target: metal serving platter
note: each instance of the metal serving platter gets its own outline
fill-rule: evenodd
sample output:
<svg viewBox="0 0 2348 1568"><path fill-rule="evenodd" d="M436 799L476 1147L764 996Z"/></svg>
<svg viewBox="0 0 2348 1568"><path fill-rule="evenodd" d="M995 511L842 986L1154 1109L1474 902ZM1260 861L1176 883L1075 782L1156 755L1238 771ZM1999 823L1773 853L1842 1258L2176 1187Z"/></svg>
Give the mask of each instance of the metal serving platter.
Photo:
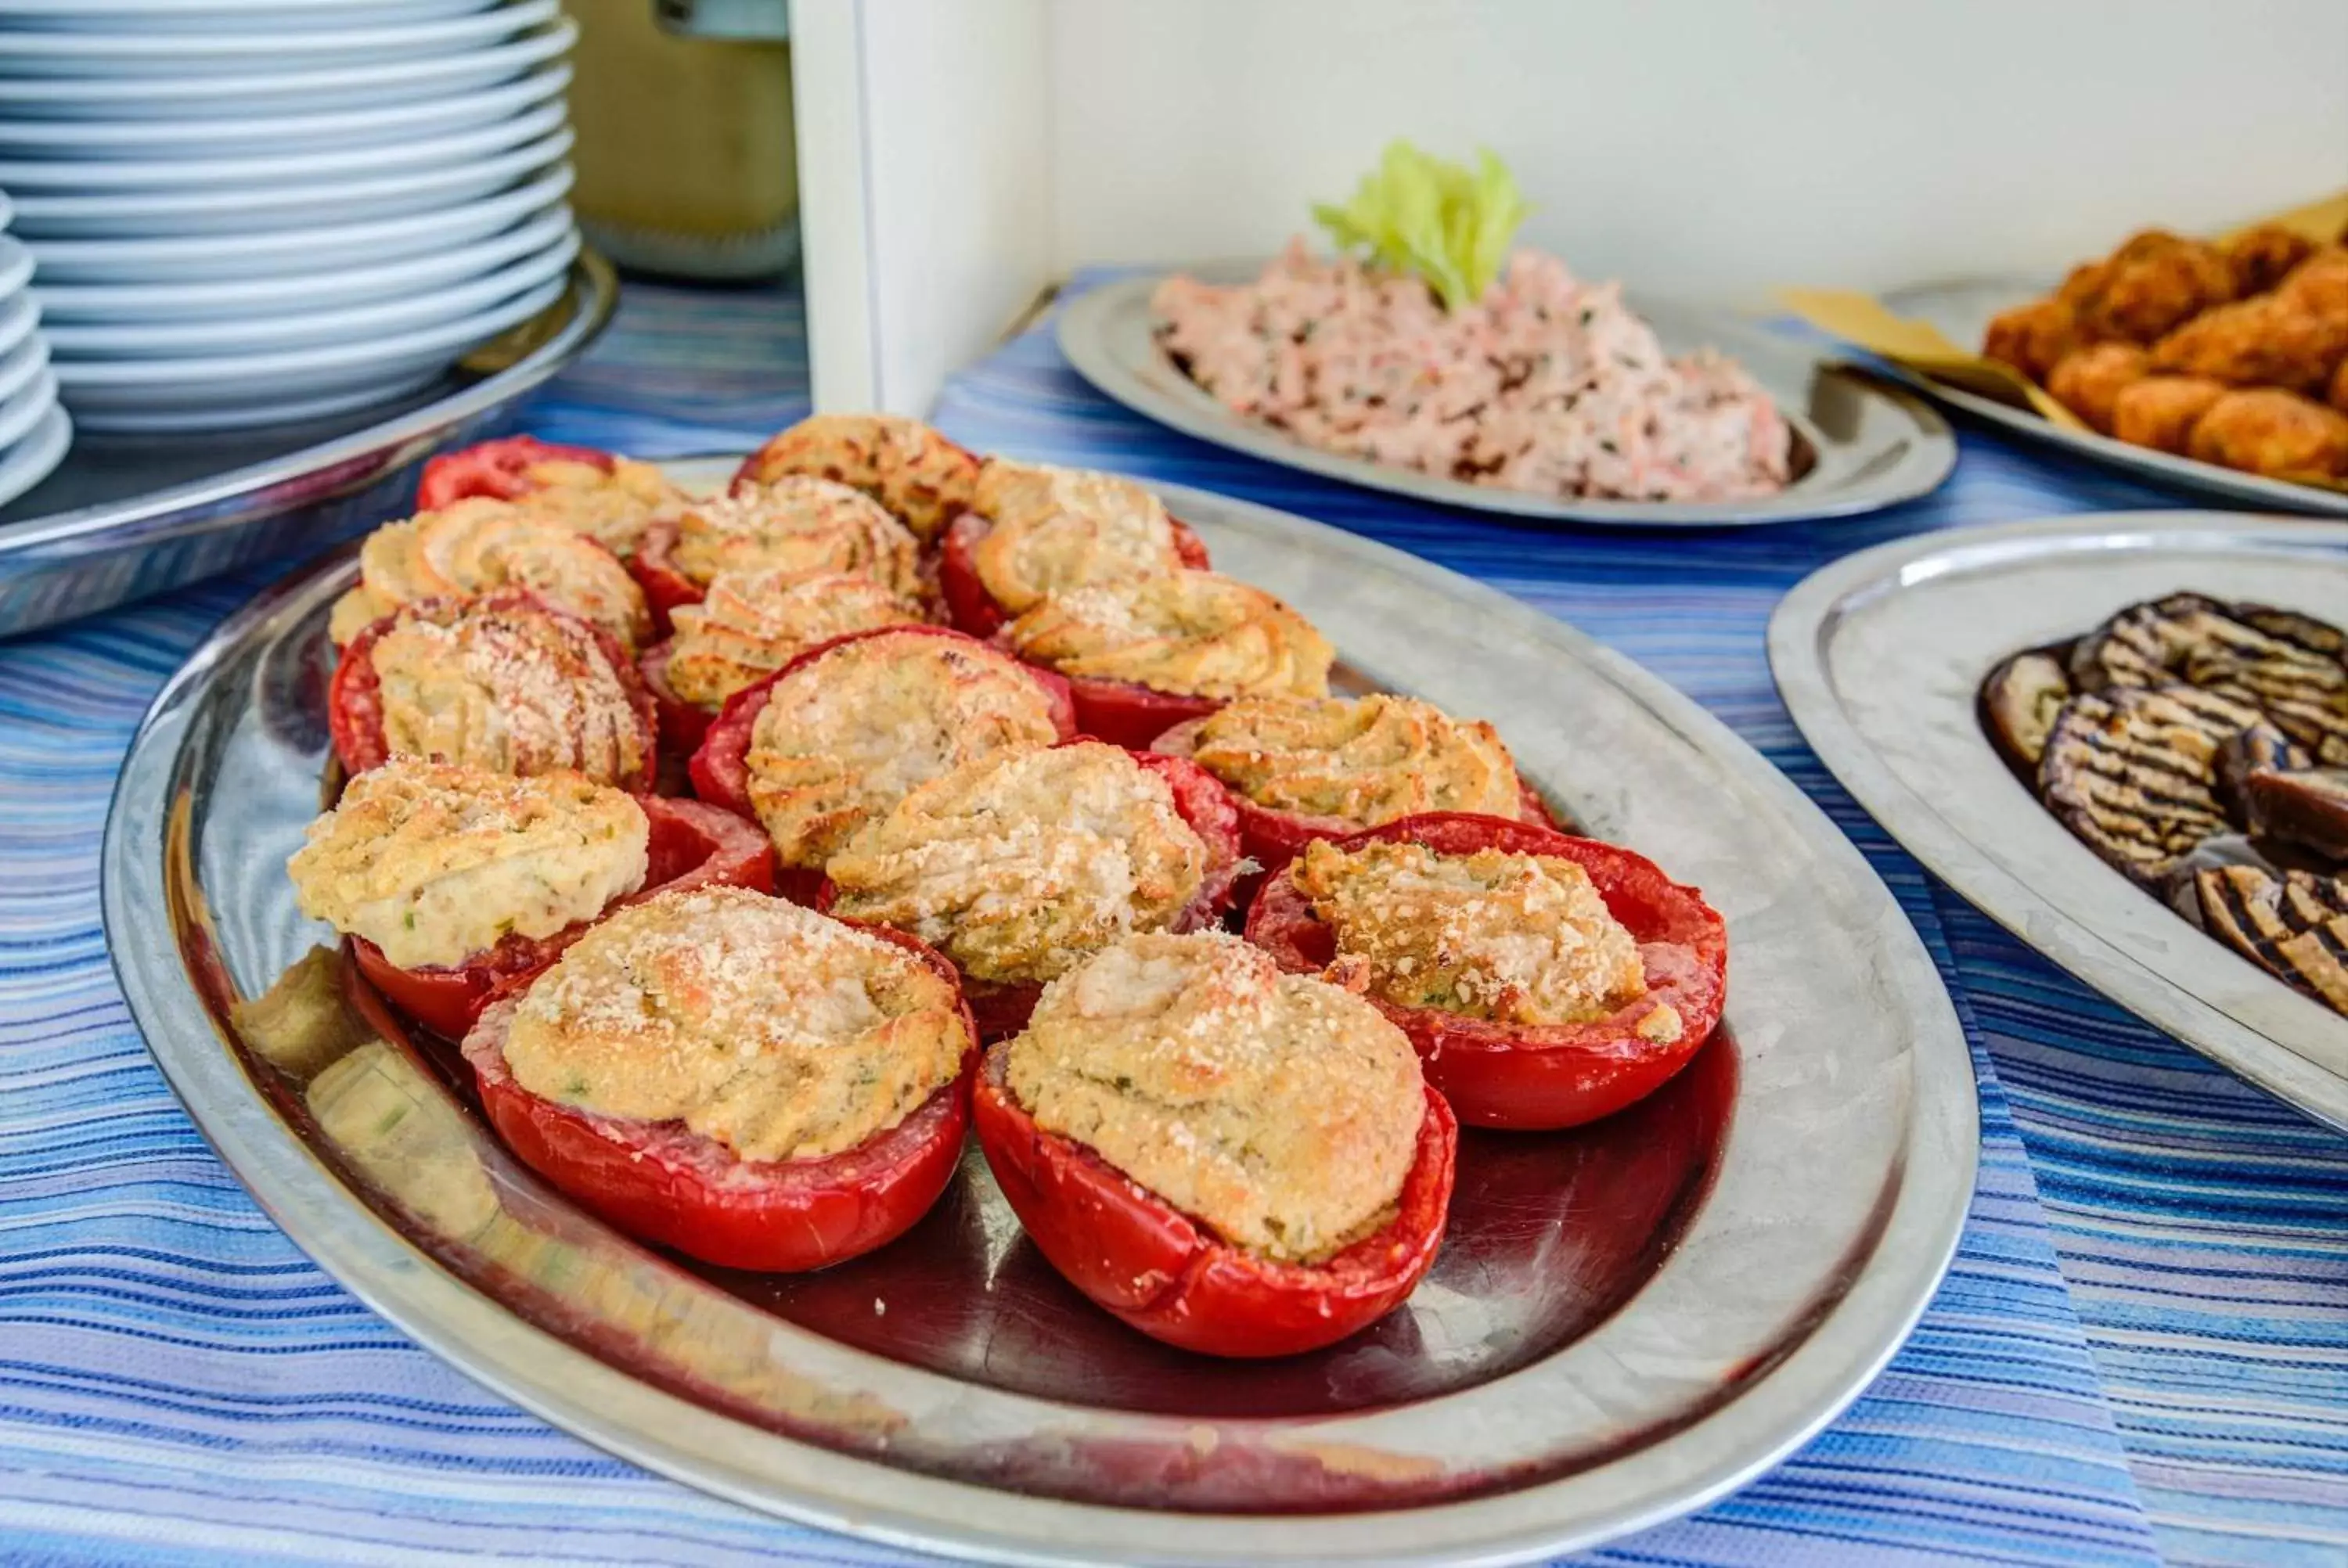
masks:
<svg viewBox="0 0 2348 1568"><path fill-rule="evenodd" d="M1776 399L1807 452L1808 468L1783 491L1769 497L1704 504L1563 497L1477 485L1316 449L1233 412L1177 369L1155 343L1150 299L1163 275L1129 279L1086 292L1071 302L1058 321L1058 346L1081 375L1109 397L1185 434L1258 457L1375 489L1452 507L1582 525L1658 528L1742 527L1862 514L1927 494L1945 480L1956 459L1955 441L1946 423L1927 405L1897 386L1828 363L1805 344L1766 333L1735 316L1628 292L1624 296L1674 355L1711 345L1734 357ZM1248 281L1262 272L1262 261L1213 262L1182 270L1189 275L1222 285Z"/></svg>
<svg viewBox="0 0 2348 1568"><path fill-rule="evenodd" d="M1408 1306L1343 1346L1280 1362L1219 1363L1156 1346L1088 1307L1028 1247L974 1153L936 1211L896 1245L816 1276L767 1278L699 1267L631 1245L510 1162L479 1122L447 1048L356 1021L332 998L339 959L296 911L282 865L321 802L327 607L354 575L348 550L293 577L221 626L157 699L125 762L108 828L102 876L108 945L137 1022L190 1112L275 1222L388 1320L487 1385L611 1451L723 1496L838 1531L997 1561L1045 1563L1515 1562L1593 1543L1693 1509L1761 1473L1853 1399L1906 1336L1947 1266L1972 1191L1978 1128L1969 1052L1934 966L1883 886L1822 813L1717 722L1650 674L1522 604L1390 549L1283 513L1168 487L1224 568L1290 599L1330 633L1359 677L1498 720L1530 777L1598 832L1649 849L1725 910L1735 956L1727 1027L1664 1091L1623 1115L1572 1134L1467 1135L1447 1249ZM686 483L722 479L732 460L673 469Z"/></svg>
<svg viewBox="0 0 2348 1568"><path fill-rule="evenodd" d="M2348 493L2268 478L2130 444L2092 432L2058 426L2033 412L1895 366L1886 368L1930 397L2029 441L2061 449L2153 483L2250 507L2348 517ZM2044 296L2056 285L2054 279L2005 276L1919 285L1883 295L1883 303L1897 315L1928 322L1959 345L1979 345L1989 319L2003 310Z"/></svg>
<svg viewBox="0 0 2348 1568"><path fill-rule="evenodd" d="M80 435L63 465L42 483L0 509L0 637L20 633L166 590L263 559L303 556L380 521L405 507L421 463L435 451L490 429L520 399L582 354L606 326L618 302L616 278L600 257L582 252L559 304L489 345L420 392L349 415L256 430L177 436Z"/></svg>
<svg viewBox="0 0 2348 1568"><path fill-rule="evenodd" d="M2348 1020L2243 959L2136 886L2076 840L2009 772L1981 731L1974 703L1980 681L2007 654L2082 635L2123 606L2184 589L2289 607L2336 620L2348 601L2348 525L2212 512L2108 513L1945 531L1886 544L1833 563L1799 584L1775 612L1768 637L1777 688L1807 741L1847 788L1910 852L1980 908L2073 975L2232 1071L2331 1124L2348 1130Z"/></svg>

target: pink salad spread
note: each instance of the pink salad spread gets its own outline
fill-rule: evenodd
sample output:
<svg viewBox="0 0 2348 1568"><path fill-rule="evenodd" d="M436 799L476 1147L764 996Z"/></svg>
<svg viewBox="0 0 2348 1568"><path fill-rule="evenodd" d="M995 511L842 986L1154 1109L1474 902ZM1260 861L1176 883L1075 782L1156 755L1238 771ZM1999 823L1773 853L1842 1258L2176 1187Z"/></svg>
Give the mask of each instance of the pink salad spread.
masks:
<svg viewBox="0 0 2348 1568"><path fill-rule="evenodd" d="M1326 450L1487 486L1562 496L1701 502L1766 495L1790 479L1790 428L1768 395L1735 363L1707 351L1673 360L1622 299L1618 283L1582 284L1552 255L1519 250L1480 302L1448 313L1424 282L1344 259L1317 259L1297 240L1252 282L1220 288L1178 275L1160 285L1153 300L1160 344L1192 379L1233 410Z"/></svg>

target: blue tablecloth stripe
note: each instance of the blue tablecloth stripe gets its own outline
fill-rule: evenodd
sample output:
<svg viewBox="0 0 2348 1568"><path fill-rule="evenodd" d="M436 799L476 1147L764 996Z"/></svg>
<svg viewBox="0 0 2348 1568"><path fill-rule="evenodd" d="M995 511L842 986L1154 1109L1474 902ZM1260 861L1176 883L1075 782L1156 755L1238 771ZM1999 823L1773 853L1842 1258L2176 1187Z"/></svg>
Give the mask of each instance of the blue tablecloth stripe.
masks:
<svg viewBox="0 0 2348 1568"><path fill-rule="evenodd" d="M936 417L971 445L1220 488L1352 528L1497 584L1637 657L1724 716L1819 802L1881 872L1951 982L1981 1073L1982 1175L1956 1266L1911 1341L1852 1409L1773 1473L1698 1514L1590 1556L1620 1564L2343 1563L2348 1542L2348 1143L2237 1083L2052 970L1925 875L1823 774L1773 694L1760 630L1786 587L1836 554L1922 528L2054 511L2177 504L2130 482L1968 435L1958 477L1939 496L1873 518L1746 532L1644 534L1545 529L1408 505L1227 454L1148 425L1091 394L1034 332L954 379ZM329 1282L261 1216L177 1109L128 1023L98 938L94 872L107 788L143 704L201 632L261 584L261 573L0 647L0 1562L211 1563L267 1561L899 1563L920 1560L762 1518L639 1472L543 1426L440 1366ZM607 342L534 403L526 423L540 435L658 455L739 447L805 412L804 345L791 302L770 295L633 287Z"/></svg>

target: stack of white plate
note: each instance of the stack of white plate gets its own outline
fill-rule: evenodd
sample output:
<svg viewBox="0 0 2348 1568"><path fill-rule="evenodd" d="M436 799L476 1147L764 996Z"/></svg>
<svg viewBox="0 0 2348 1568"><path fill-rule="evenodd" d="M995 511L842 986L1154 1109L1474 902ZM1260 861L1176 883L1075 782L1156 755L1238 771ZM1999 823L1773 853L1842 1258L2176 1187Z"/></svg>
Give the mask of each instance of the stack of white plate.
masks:
<svg viewBox="0 0 2348 1568"><path fill-rule="evenodd" d="M561 298L580 239L565 200L572 180L564 92L576 30L553 0L0 0L0 185L12 198L64 404L84 429L152 432L221 429L326 416L402 397L433 382L470 350Z"/></svg>
<svg viewBox="0 0 2348 1568"><path fill-rule="evenodd" d="M0 504L8 501L38 483L57 466L70 445L72 431L68 417L58 403L58 382L40 325L40 309L28 286L34 272L34 258L25 244L5 233L11 215L8 199L0 193Z"/></svg>

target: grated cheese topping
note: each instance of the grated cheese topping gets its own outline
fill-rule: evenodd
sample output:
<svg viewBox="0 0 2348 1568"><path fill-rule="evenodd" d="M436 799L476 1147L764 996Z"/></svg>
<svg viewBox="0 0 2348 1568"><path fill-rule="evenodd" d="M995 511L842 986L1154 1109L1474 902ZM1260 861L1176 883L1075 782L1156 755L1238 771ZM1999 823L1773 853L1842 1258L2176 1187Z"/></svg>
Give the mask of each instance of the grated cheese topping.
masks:
<svg viewBox="0 0 2348 1568"><path fill-rule="evenodd" d="M995 752L926 783L859 830L827 864L839 913L905 930L948 953L969 975L994 982L1037 981L1056 978L1086 955L1132 932L1167 929L1196 897L1207 871L1207 846L1179 814L1168 785L1119 748L1093 741L1046 749Z"/></svg>
<svg viewBox="0 0 2348 1568"><path fill-rule="evenodd" d="M1643 965L1636 939L1610 913L1583 867L1571 860L1483 849L1468 856L1441 856L1416 843L1371 843L1349 851L1316 839L1292 865L1291 877L1335 935L1339 973L1365 970L1370 994L1399 1006L1437 1009L1468 1017L1522 1025L1572 1023L1603 1017L1646 994Z"/></svg>
<svg viewBox="0 0 2348 1568"><path fill-rule="evenodd" d="M842 1153L898 1124L957 1074L970 1041L954 985L911 953L815 912L745 888L714 887L659 895L621 910L586 934L531 986L514 1011L503 1054L516 1081L533 1094L602 1115L682 1124L749 1161L809 1160Z"/></svg>
<svg viewBox="0 0 2348 1568"><path fill-rule="evenodd" d="M1093 583L1056 594L1011 621L1004 634L1020 656L1072 676L1128 682L1166 692L1229 698L1252 695L1324 696L1334 651L1314 628L1293 610L1264 591L1212 572L1185 569L1155 576Z"/></svg>
<svg viewBox="0 0 2348 1568"><path fill-rule="evenodd" d="M971 507L977 474L976 459L935 429L906 417L883 415L817 415L774 436L751 460L750 469L756 480L767 483L788 474L815 477L851 486L876 499L924 543L935 539L953 516Z"/></svg>
<svg viewBox="0 0 2348 1568"><path fill-rule="evenodd" d="M532 608L442 600L402 607L391 627L373 645L372 662L379 682L384 737L391 754L463 764L501 774L525 775L572 769L605 784L642 774L650 745L640 711L599 641L577 621Z"/></svg>
<svg viewBox="0 0 2348 1568"><path fill-rule="evenodd" d="M892 808L914 789L963 764L1002 752L1051 746L1058 737L1051 703L1030 673L1006 656L981 645L937 636L911 634L870 638L838 648L775 683L755 724L746 761L752 804L786 866L820 867L863 824Z"/></svg>
<svg viewBox="0 0 2348 1568"><path fill-rule="evenodd" d="M675 568L696 583L708 584L722 573L769 569L796 573L824 572L868 577L901 597L914 598L922 589L917 540L888 510L850 487L815 477L785 476L767 484L744 487L728 495L686 506L675 514L677 536L671 556Z"/></svg>
<svg viewBox="0 0 2348 1568"><path fill-rule="evenodd" d="M618 559L590 538L512 503L470 497L447 507L377 528L361 546L361 586L335 606L329 631L337 645L346 642L367 624L404 604L445 596L472 597L508 586L530 588L549 601L605 629L633 653L650 632L650 615L641 589Z"/></svg>
<svg viewBox="0 0 2348 1568"><path fill-rule="evenodd" d="M1138 484L1107 474L989 459L981 468L973 507L992 524L972 552L974 570L988 592L1012 615L1025 610L1050 594L1089 583L1178 570L1181 566L1171 518L1156 497Z"/></svg>
<svg viewBox="0 0 2348 1568"><path fill-rule="evenodd" d="M621 457L610 468L563 457L531 464L524 473L530 488L513 504L533 517L561 525L598 542L623 559L634 554L651 523L687 504L687 498L654 465Z"/></svg>
<svg viewBox="0 0 2348 1568"><path fill-rule="evenodd" d="M373 942L400 968L454 965L493 948L509 934L541 939L600 914L612 901L640 889L647 874L649 824L643 808L627 794L567 771L519 779L458 764L400 758L355 777L335 807L315 819L287 866L304 915Z"/></svg>
<svg viewBox="0 0 2348 1568"><path fill-rule="evenodd" d="M729 696L778 669L809 647L848 633L923 621L921 609L871 579L846 574L769 568L723 571L710 582L704 602L673 610L675 634L665 679L681 700L714 711Z"/></svg>
<svg viewBox="0 0 2348 1568"><path fill-rule="evenodd" d="M1190 752L1195 760L1226 784L1267 809L1342 820L1365 828L1421 812L1472 812L1516 819L1521 813L1520 785L1512 759L1495 730L1486 723L1457 720L1428 703L1387 693L1351 699L1242 698L1201 721Z"/></svg>
<svg viewBox="0 0 2348 1568"><path fill-rule="evenodd" d="M1419 1059L1403 1032L1359 996L1312 977L1282 975L1269 955L1225 933L1135 935L1104 949L1045 988L1027 1029L1007 1045L1006 1084L1042 1127L1077 1142L1228 1242L1281 1261L1318 1262L1388 1223L1413 1162L1426 1105Z"/></svg>

